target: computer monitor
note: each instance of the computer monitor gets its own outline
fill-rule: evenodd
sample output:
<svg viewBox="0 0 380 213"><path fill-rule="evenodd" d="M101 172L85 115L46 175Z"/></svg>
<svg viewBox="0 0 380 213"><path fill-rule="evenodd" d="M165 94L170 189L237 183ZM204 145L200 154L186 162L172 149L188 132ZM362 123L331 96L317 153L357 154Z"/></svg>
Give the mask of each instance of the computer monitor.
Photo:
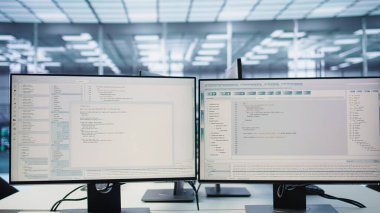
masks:
<svg viewBox="0 0 380 213"><path fill-rule="evenodd" d="M227 182L238 183L242 182L287 184L294 183L300 184L315 183L380 183L380 138L379 134L380 98L380 78L321 78L319 79L272 79L228 80L200 80L199 86L200 108L199 178L200 182ZM248 213L251 206L247 206ZM279 207L275 201L274 206Z"/></svg>
<svg viewBox="0 0 380 213"><path fill-rule="evenodd" d="M181 180L196 180L195 145L195 78L189 77L176 78L172 77L136 77L114 76L78 76L56 75L11 75L11 161L10 182L14 184L65 183L116 183L134 181ZM90 202L88 207L90 212Z"/></svg>
<svg viewBox="0 0 380 213"><path fill-rule="evenodd" d="M215 186L211 187L205 187L207 197L250 197L251 193L244 187L222 187L220 183L216 183ZM227 69L225 71L223 78L226 79L243 79L241 58L236 58L231 65L228 65Z"/></svg>
<svg viewBox="0 0 380 213"><path fill-rule="evenodd" d="M185 183L185 181L181 180L175 180L174 183L173 188L163 189L148 189L144 194L141 200L145 202L193 202L194 200L195 195L193 190L191 189L187 189L184 187ZM163 77L163 75L147 71L140 71L138 76L159 76Z"/></svg>

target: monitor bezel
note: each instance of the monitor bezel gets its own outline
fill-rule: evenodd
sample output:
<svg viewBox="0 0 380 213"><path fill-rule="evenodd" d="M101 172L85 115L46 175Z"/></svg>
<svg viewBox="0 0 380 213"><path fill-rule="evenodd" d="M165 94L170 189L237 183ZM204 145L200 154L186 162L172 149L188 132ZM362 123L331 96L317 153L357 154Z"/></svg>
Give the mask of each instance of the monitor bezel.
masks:
<svg viewBox="0 0 380 213"><path fill-rule="evenodd" d="M358 180L285 180L287 179L281 180L234 180L212 179L201 179L201 169L200 165L201 159L201 151L200 128L201 123L199 119L198 126L199 131L198 136L198 181L201 183L228 183L232 184L245 183L280 184L376 184L380 183L380 178L378 181ZM380 76L370 76L366 77L317 77L309 78L305 77L299 78L257 78L235 79L198 79L198 112L200 112L201 102L200 103L201 82L224 81L246 81L275 80L322 80L331 79L335 80L340 79L379 79L380 81Z"/></svg>
<svg viewBox="0 0 380 213"><path fill-rule="evenodd" d="M137 182L160 181L191 181L197 179L197 146L196 142L197 138L196 131L197 126L196 121L196 77L183 76L179 77L169 76L138 76L116 75L86 75L64 74L29 74L11 73L9 78L10 82L10 88L9 93L10 103L9 117L10 115L9 124L10 129L9 132L10 137L9 138L10 143L9 156L9 183L17 185L20 184L49 184L88 183L116 183ZM129 178L107 179L88 179L66 180L54 180L32 181L18 181L12 180L12 166L12 129L11 127L12 109L11 105L12 101L12 82L13 76L44 76L55 77L59 76L68 77L92 77L96 78L109 77L115 78L146 79L193 79L193 95L194 123L194 137L193 141L194 145L194 151L193 155L194 159L194 176L173 177L161 178Z"/></svg>

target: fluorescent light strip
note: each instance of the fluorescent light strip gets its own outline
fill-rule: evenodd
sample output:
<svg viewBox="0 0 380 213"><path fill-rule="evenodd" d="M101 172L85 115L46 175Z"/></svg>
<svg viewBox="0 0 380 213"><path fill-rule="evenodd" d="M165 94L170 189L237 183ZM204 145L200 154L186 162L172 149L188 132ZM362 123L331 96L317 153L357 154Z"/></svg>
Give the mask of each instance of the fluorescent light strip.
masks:
<svg viewBox="0 0 380 213"><path fill-rule="evenodd" d="M345 68L351 65L349 64L351 63L344 62L346 63L342 63L337 66L340 68Z"/></svg>
<svg viewBox="0 0 380 213"><path fill-rule="evenodd" d="M295 35L293 32L285 32L283 33L278 37L283 38L294 38L294 34ZM307 34L304 32L299 32L296 34L297 36L297 38L303 37Z"/></svg>
<svg viewBox="0 0 380 213"><path fill-rule="evenodd" d="M337 46L332 46L328 47L321 47L320 50L322 52L336 52L341 50L341 47Z"/></svg>
<svg viewBox="0 0 380 213"><path fill-rule="evenodd" d="M285 41L273 40L267 44L267 46L274 47L286 47L290 45L291 43L291 41Z"/></svg>
<svg viewBox="0 0 380 213"><path fill-rule="evenodd" d="M284 31L282 30L276 30L272 32L270 36L276 38L274 37L278 37L284 33Z"/></svg>
<svg viewBox="0 0 380 213"><path fill-rule="evenodd" d="M256 46L251 50L254 52L258 54L275 54L279 52L279 50L275 48L263 48L260 46Z"/></svg>
<svg viewBox="0 0 380 213"><path fill-rule="evenodd" d="M369 60L370 59L376 58L380 56L380 52L378 51L376 52L367 52L367 56Z"/></svg>
<svg viewBox="0 0 380 213"><path fill-rule="evenodd" d="M37 49L38 51L51 52L64 52L65 50L65 48L63 47L38 47Z"/></svg>
<svg viewBox="0 0 380 213"><path fill-rule="evenodd" d="M346 45L355 44L359 42L359 39L355 38L351 39L339 39L334 41L334 44L337 45Z"/></svg>
<svg viewBox="0 0 380 213"><path fill-rule="evenodd" d="M214 49L223 48L225 47L225 43L204 43L200 46L202 46L202 48L207 49Z"/></svg>
<svg viewBox="0 0 380 213"><path fill-rule="evenodd" d="M225 34L210 34L206 36L206 39L209 40L225 40L227 39L227 35Z"/></svg>
<svg viewBox="0 0 380 213"><path fill-rule="evenodd" d="M214 57L210 56L197 56L196 55L195 60L200 61L213 61L214 59Z"/></svg>
<svg viewBox="0 0 380 213"><path fill-rule="evenodd" d="M195 66L206 66L210 65L210 62L204 61L196 61L192 62L192 65Z"/></svg>
<svg viewBox="0 0 380 213"><path fill-rule="evenodd" d="M268 55L256 55L248 54L247 57L248 59L259 60L264 60L268 59Z"/></svg>
<svg viewBox="0 0 380 213"><path fill-rule="evenodd" d="M80 55L83 56L87 57L92 56L99 56L99 51L84 51L80 52Z"/></svg>
<svg viewBox="0 0 380 213"><path fill-rule="evenodd" d="M92 36L90 34L86 33L83 33L79 35L66 35L62 36L62 38L63 40L68 42L75 41L88 41L92 39Z"/></svg>
<svg viewBox="0 0 380 213"><path fill-rule="evenodd" d="M380 29L366 29L365 32L367 35L371 35L380 34ZM356 31L355 30L354 35L361 35L363 34L363 30L361 29Z"/></svg>
<svg viewBox="0 0 380 213"><path fill-rule="evenodd" d="M363 62L363 59L360 57L355 57L351 58L346 58L345 61L350 63L355 64Z"/></svg>
<svg viewBox="0 0 380 213"><path fill-rule="evenodd" d="M97 42L93 41L90 41L86 44L77 44L67 45L68 48L71 48L79 50L91 50L97 48L98 44L97 46Z"/></svg>
<svg viewBox="0 0 380 213"><path fill-rule="evenodd" d="M0 35L0 41L9 41L17 39L12 35Z"/></svg>
<svg viewBox="0 0 380 213"><path fill-rule="evenodd" d="M137 41L157 41L159 40L159 36L157 35L138 35L134 36L134 39Z"/></svg>
<svg viewBox="0 0 380 213"><path fill-rule="evenodd" d="M7 48L12 49L27 49L31 48L31 45L28 43L20 43L22 44L18 43L10 43L12 44L7 44Z"/></svg>
<svg viewBox="0 0 380 213"><path fill-rule="evenodd" d="M260 61L254 60L242 60L242 64L245 65L256 65L260 64Z"/></svg>
<svg viewBox="0 0 380 213"><path fill-rule="evenodd" d="M220 54L220 51L218 50L199 50L198 53L198 55L207 55L214 56Z"/></svg>

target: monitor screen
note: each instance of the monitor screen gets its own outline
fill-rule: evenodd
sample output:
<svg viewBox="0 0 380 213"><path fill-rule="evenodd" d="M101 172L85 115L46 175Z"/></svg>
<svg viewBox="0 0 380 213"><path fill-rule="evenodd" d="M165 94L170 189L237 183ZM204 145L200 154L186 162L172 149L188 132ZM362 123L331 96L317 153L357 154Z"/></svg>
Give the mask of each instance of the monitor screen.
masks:
<svg viewBox="0 0 380 213"><path fill-rule="evenodd" d="M83 182L103 180L152 180L169 179L178 180L195 179L195 78L133 77L111 76L66 76L44 75L11 75L11 168L10 179L12 183L33 182Z"/></svg>
<svg viewBox="0 0 380 213"><path fill-rule="evenodd" d="M380 182L380 155L379 124L380 78L331 78L329 79L269 79L247 80L200 80L200 170L200 180L207 182L220 181L269 182L279 181L298 182Z"/></svg>

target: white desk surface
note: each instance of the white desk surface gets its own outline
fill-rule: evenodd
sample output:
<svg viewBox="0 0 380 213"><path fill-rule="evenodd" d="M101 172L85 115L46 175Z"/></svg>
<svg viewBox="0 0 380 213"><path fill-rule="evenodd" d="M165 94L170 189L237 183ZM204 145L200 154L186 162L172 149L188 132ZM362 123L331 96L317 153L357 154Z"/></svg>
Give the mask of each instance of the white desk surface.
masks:
<svg viewBox="0 0 380 213"><path fill-rule="evenodd" d="M20 191L0 201L0 210L11 209L37 210L48 211L55 202L60 199L73 189L80 185L76 184L56 184L52 185L24 185L16 186ZM210 184L203 184L199 191L200 207L200 212L215 213L230 213L234 212L241 213L245 212L244 205L261 204L272 205L272 186L268 184L223 184L222 187L241 186L247 187L253 196L246 198L207 198L205 194L204 185L210 186ZM364 210L343 202L322 198L318 196L307 196L307 204L331 204L337 211L342 212L378 213L380 208L380 193L360 185L318 185L324 189L327 194L352 199L360 202L367 206ZM122 208L133 207L149 207L152 212L169 213L184 211L185 212L197 212L195 202L191 203L145 203L140 200L147 189L169 188L173 188L173 183L148 182L138 183L128 183L122 186L121 191L121 198ZM86 200L82 201L70 202L63 202L58 209L65 209L86 208L87 204ZM87 196L85 191L77 191L70 196L70 198L78 198Z"/></svg>

